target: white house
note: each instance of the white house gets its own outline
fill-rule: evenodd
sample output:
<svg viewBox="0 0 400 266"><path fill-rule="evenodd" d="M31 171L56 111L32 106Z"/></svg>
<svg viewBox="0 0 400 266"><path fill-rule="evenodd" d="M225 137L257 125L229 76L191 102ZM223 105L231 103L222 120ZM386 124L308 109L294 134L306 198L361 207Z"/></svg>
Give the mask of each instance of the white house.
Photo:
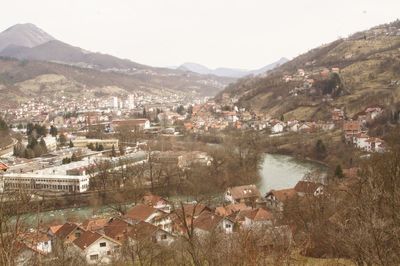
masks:
<svg viewBox="0 0 400 266"><path fill-rule="evenodd" d="M223 217L218 215L211 212L205 211L207 212L203 212L193 221L193 225L195 233L199 235L204 235L208 233L215 232L222 232L226 234L229 234L233 232L234 222L234 221L227 217Z"/></svg>
<svg viewBox="0 0 400 266"><path fill-rule="evenodd" d="M73 243L85 258L87 263L91 264L110 263L114 257L118 257L121 245L122 244L113 239L95 232L87 231L83 232L81 236L73 241Z"/></svg>
<svg viewBox="0 0 400 266"><path fill-rule="evenodd" d="M283 122L275 122L277 123L273 123L271 126L271 132L274 133L278 133L283 132L284 128L284 126L285 126Z"/></svg>

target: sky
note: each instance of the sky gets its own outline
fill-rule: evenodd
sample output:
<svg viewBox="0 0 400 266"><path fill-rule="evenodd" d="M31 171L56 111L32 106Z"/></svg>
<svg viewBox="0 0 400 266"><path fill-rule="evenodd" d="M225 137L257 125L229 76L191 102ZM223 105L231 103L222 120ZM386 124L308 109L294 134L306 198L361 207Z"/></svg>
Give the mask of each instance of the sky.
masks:
<svg viewBox="0 0 400 266"><path fill-rule="evenodd" d="M339 37L346 37L352 33L395 20L400 18L400 0L340 0L330 1L308 0L168 0L29 0L1 0L0 19L0 31L18 23L33 23L59 40L91 51L106 53L140 63L159 67L176 66L186 62L196 62L212 68L225 67L248 69L256 69L275 61L282 57L292 58L320 45L333 41Z"/></svg>

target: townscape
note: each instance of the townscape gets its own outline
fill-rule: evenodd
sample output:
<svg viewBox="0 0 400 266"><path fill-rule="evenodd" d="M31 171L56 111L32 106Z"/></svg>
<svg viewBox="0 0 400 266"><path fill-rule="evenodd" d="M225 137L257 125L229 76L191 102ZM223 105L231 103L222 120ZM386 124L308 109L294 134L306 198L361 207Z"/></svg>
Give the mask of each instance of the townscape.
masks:
<svg viewBox="0 0 400 266"><path fill-rule="evenodd" d="M395 20L336 40L289 59L284 58L258 69L209 68L195 63L186 63L176 67L152 67L98 52L92 52L61 42L33 24L17 24L0 33L0 210L0 265L197 265L400 265L400 211L400 20Z"/></svg>

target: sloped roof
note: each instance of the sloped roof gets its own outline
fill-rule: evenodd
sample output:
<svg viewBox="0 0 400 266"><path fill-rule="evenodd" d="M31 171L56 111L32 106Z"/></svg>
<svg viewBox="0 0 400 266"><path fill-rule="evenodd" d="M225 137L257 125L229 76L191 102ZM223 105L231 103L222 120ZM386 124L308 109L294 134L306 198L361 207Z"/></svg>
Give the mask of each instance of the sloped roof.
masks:
<svg viewBox="0 0 400 266"><path fill-rule="evenodd" d="M78 228L78 225L73 223L67 222L58 229L55 234L57 238L64 239L70 234L77 228Z"/></svg>
<svg viewBox="0 0 400 266"><path fill-rule="evenodd" d="M216 229L217 225L221 222L221 220L225 218L210 212L202 212L193 222L193 224L194 228L198 228L207 231L212 231L215 227Z"/></svg>
<svg viewBox="0 0 400 266"><path fill-rule="evenodd" d="M239 199L243 199L255 197L260 197L261 195L259 191L255 185L253 184L250 185L238 186L230 188L228 188L233 198L233 199L237 200Z"/></svg>
<svg viewBox="0 0 400 266"><path fill-rule="evenodd" d="M105 226L104 227L104 234L109 237L113 239L117 240L118 236L128 232L130 230L129 225L126 221L116 218L115 218L108 222L109 223Z"/></svg>
<svg viewBox="0 0 400 266"><path fill-rule="evenodd" d="M7 164L4 163L0 161L0 171L6 171L8 168Z"/></svg>
<svg viewBox="0 0 400 266"><path fill-rule="evenodd" d="M81 227L85 230L89 230L94 231L102 229L108 222L109 220L109 218L101 218L97 219L88 219L84 221L81 225Z"/></svg>
<svg viewBox="0 0 400 266"><path fill-rule="evenodd" d="M163 229L158 228L158 227L146 222L141 221L139 223L132 225L132 228L127 235L133 239L138 240L149 238L151 238L155 232L156 232Z"/></svg>
<svg viewBox="0 0 400 266"><path fill-rule="evenodd" d="M239 203L235 204L231 204L226 206L222 206L216 207L215 213L222 216L228 216L234 213L244 210L251 210L251 207L250 207L243 203Z"/></svg>
<svg viewBox="0 0 400 266"><path fill-rule="evenodd" d="M149 206L142 204L137 204L128 211L125 216L127 218L138 221L143 221L145 220L155 212L158 211L158 210L150 206Z"/></svg>
<svg viewBox="0 0 400 266"><path fill-rule="evenodd" d="M267 193L267 196L271 194L275 197L278 201L283 202L293 197L298 194L294 188L289 188L291 189L272 190L271 191Z"/></svg>
<svg viewBox="0 0 400 266"><path fill-rule="evenodd" d="M90 231L85 231L81 236L73 241L73 243L81 249L84 250L96 241L102 237L102 235L96 232Z"/></svg>
<svg viewBox="0 0 400 266"><path fill-rule="evenodd" d="M258 208L256 209L248 210L244 210L239 213L239 216L242 217L246 217L251 220L256 221L267 221L272 219L273 218L273 214L270 212L262 208Z"/></svg>
<svg viewBox="0 0 400 266"><path fill-rule="evenodd" d="M308 181L304 181L300 180L296 185L294 189L298 192L304 193L307 194L313 194L320 186L324 186L320 183L319 183Z"/></svg>

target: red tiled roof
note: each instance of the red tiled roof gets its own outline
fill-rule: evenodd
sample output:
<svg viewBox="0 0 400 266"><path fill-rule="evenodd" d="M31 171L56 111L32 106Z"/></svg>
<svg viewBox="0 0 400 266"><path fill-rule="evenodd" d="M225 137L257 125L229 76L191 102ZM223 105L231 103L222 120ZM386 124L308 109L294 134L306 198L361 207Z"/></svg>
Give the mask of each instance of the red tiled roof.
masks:
<svg viewBox="0 0 400 266"><path fill-rule="evenodd" d="M125 217L133 220L142 221L146 220L148 217L158 210L150 206L149 206L142 204L137 204L137 205L133 207L126 213Z"/></svg>
<svg viewBox="0 0 400 266"><path fill-rule="evenodd" d="M57 238L64 239L74 231L78 226L79 225L75 225L77 224L67 222L58 229L55 234Z"/></svg>
<svg viewBox="0 0 400 266"><path fill-rule="evenodd" d="M84 250L96 241L102 237L102 235L96 232L89 231L85 231L81 236L73 241L73 243L81 249Z"/></svg>

